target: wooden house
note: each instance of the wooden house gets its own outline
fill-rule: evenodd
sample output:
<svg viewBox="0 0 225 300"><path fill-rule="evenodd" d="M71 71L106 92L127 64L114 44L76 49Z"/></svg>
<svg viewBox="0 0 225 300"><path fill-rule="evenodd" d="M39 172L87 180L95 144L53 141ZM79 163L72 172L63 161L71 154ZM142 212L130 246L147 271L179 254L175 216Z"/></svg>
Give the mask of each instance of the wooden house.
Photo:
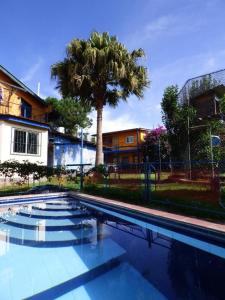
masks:
<svg viewBox="0 0 225 300"><path fill-rule="evenodd" d="M142 128L135 128L131 129L125 130L103 133L104 157L105 163L139 163L143 161L143 154L141 150L141 145L146 135L149 130Z"/></svg>

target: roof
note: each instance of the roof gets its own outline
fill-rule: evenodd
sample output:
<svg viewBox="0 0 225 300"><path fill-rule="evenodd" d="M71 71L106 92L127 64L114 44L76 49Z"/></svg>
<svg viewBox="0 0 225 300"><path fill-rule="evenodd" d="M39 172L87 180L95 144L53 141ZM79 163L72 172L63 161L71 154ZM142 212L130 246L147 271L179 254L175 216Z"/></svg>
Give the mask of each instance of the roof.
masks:
<svg viewBox="0 0 225 300"><path fill-rule="evenodd" d="M50 136L58 137L62 137L63 138L68 139L76 143L81 143L81 138L76 137L72 135L67 134L56 131L51 130L53 131L50 132ZM93 147L96 147L96 144L92 142L84 140L83 142L85 146L86 145Z"/></svg>
<svg viewBox="0 0 225 300"><path fill-rule="evenodd" d="M47 103L40 97L29 88L17 78L11 73L7 70L1 65L0 66L0 71L1 71L17 84L19 86L13 86L13 87L21 89L25 92L29 93L31 95L38 101L44 105L47 105ZM5 82L3 83L7 84L9 83Z"/></svg>
<svg viewBox="0 0 225 300"><path fill-rule="evenodd" d="M42 128L47 129L49 129L49 125L48 124L36 121L21 117L19 117L7 114L0 114L0 120L16 123L17 123L34 127Z"/></svg>
<svg viewBox="0 0 225 300"><path fill-rule="evenodd" d="M112 134L124 132L137 131L148 131L151 129L141 128L133 128L129 129L123 130L108 132L102 134L104 135L107 135ZM94 136L96 136L96 134L91 135Z"/></svg>

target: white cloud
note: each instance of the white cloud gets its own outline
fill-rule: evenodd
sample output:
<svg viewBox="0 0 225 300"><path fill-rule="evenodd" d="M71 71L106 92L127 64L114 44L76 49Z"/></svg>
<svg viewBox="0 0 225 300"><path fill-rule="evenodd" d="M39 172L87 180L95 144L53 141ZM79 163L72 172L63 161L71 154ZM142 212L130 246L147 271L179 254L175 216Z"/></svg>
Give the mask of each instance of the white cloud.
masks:
<svg viewBox="0 0 225 300"><path fill-rule="evenodd" d="M152 33L153 34L154 34L167 30L174 22L174 18L172 16L168 15L169 16L164 16L160 17L157 19L147 24L145 28L146 35L150 37Z"/></svg>
<svg viewBox="0 0 225 300"><path fill-rule="evenodd" d="M134 120L134 115L131 115L127 113L124 113L117 116L119 117L115 117L111 110L106 108L103 112L103 132L108 132L122 130L141 127L139 123ZM91 134L95 134L96 132L96 112L91 113L91 118L93 119L93 123L92 127L86 130L88 132Z"/></svg>
<svg viewBox="0 0 225 300"><path fill-rule="evenodd" d="M37 72L40 68L43 63L43 59L41 58L39 58L36 63L29 68L21 79L22 82L27 83L31 81Z"/></svg>
<svg viewBox="0 0 225 300"><path fill-rule="evenodd" d="M158 44L158 39L161 38L172 37L178 35L186 34L189 32L194 33L198 31L205 23L205 19L196 18L192 15L188 15L183 12L179 14L169 15L165 15L151 21L147 23L136 31L129 35L124 43L131 48L137 47L137 45L144 45L155 40Z"/></svg>
<svg viewBox="0 0 225 300"><path fill-rule="evenodd" d="M205 67L208 68L215 68L216 64L216 58L211 56L212 57L209 57L205 64Z"/></svg>
<svg viewBox="0 0 225 300"><path fill-rule="evenodd" d="M162 109L161 108L161 104L159 103L155 105L155 109L158 110Z"/></svg>

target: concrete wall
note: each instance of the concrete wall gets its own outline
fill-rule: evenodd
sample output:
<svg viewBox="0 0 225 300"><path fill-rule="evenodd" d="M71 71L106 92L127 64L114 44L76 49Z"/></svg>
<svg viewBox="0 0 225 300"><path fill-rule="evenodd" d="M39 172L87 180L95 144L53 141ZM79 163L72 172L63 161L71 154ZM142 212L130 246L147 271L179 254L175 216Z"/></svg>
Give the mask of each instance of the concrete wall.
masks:
<svg viewBox="0 0 225 300"><path fill-rule="evenodd" d="M0 162L3 162L7 160L13 160L11 159L18 160L20 163L24 160L28 160L33 163L40 162L44 164L45 165L47 165L47 161L48 139L48 130L44 129L34 128L27 126L18 125L11 123L6 122L4 121L0 121ZM12 150L13 144L13 137L12 132L13 128L32 131L37 132L41 135L39 135L40 141L40 154L36 155L26 154L14 154Z"/></svg>
<svg viewBox="0 0 225 300"><path fill-rule="evenodd" d="M81 147L79 143L63 138L59 137L61 138L55 138L55 143L53 153L53 165L56 166L71 164L80 164L80 159ZM96 150L94 146L92 147L84 143L83 152L83 163L90 164L95 164L95 158Z"/></svg>

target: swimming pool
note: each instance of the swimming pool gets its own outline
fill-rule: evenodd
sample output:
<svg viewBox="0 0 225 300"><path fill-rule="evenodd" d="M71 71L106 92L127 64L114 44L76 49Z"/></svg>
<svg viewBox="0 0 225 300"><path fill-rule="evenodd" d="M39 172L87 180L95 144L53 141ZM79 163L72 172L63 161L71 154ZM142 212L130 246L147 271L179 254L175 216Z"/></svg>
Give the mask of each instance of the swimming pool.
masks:
<svg viewBox="0 0 225 300"><path fill-rule="evenodd" d="M223 238L214 238L211 233L204 234L199 231L190 230L162 222L162 220L152 219L123 210L85 200L76 200L69 198L51 199L0 207L0 300L35 299L119 300L178 299L225 299L225 247Z"/></svg>

